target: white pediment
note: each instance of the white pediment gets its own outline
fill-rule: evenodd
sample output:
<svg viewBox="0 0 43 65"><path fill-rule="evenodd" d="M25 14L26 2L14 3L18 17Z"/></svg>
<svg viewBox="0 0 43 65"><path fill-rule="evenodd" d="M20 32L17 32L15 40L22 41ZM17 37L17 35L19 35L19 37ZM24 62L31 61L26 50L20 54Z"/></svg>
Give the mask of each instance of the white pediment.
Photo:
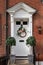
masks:
<svg viewBox="0 0 43 65"><path fill-rule="evenodd" d="M14 13L21 9L22 9L31 14L35 13L37 11L35 9L22 2L19 3L8 9L7 10L8 13L13 13L14 11Z"/></svg>
<svg viewBox="0 0 43 65"><path fill-rule="evenodd" d="M30 13L29 13L23 9L18 10L16 13L12 14L14 15L14 18L28 18L30 15Z"/></svg>

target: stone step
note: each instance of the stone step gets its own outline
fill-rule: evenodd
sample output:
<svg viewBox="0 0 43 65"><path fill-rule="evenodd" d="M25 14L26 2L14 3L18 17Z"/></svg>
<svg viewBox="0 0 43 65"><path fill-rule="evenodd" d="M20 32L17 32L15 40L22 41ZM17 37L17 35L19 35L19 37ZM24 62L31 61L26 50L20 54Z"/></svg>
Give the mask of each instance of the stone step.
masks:
<svg viewBox="0 0 43 65"><path fill-rule="evenodd" d="M24 64L29 63L29 61L24 59L16 59L16 62L14 63L19 64Z"/></svg>
<svg viewBox="0 0 43 65"><path fill-rule="evenodd" d="M10 63L9 61L8 65L34 65L27 60L19 60L21 59L15 61L17 62L14 63Z"/></svg>
<svg viewBox="0 0 43 65"><path fill-rule="evenodd" d="M32 65L34 64L30 64L26 63L27 64L9 64L12 65Z"/></svg>

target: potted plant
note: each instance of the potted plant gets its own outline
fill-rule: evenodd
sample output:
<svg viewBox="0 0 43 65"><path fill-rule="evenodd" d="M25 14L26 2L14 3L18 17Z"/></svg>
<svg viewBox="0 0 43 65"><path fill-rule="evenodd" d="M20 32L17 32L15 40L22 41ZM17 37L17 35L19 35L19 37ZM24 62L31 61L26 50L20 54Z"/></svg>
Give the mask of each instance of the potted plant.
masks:
<svg viewBox="0 0 43 65"><path fill-rule="evenodd" d="M34 36L31 36L27 38L26 42L27 46L29 43L31 46L35 46L36 44L36 40Z"/></svg>
<svg viewBox="0 0 43 65"><path fill-rule="evenodd" d="M33 61L34 65L35 65L35 61L34 63L35 59L35 49L34 48L36 44L36 40L34 36L29 36L31 37L28 37L26 41L26 45L30 46L31 50L30 48L30 53L32 51L34 56Z"/></svg>
<svg viewBox="0 0 43 65"><path fill-rule="evenodd" d="M9 50L9 54L11 52L14 52L10 50L13 49L16 44L16 41L14 37L8 37L6 41L6 46L8 47L7 50L9 47L10 52Z"/></svg>
<svg viewBox="0 0 43 65"><path fill-rule="evenodd" d="M29 36L31 37L28 37L26 41L26 45L33 47L33 51L34 51L34 47L36 44L36 40L34 36Z"/></svg>

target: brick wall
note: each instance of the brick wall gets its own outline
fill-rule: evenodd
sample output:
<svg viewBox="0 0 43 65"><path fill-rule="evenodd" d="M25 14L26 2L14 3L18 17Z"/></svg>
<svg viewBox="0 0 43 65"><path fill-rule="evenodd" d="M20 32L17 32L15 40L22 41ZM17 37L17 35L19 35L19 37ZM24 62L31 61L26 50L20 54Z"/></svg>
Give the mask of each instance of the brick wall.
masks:
<svg viewBox="0 0 43 65"><path fill-rule="evenodd" d="M12 7L13 6L17 3L19 2L23 2L29 5L37 10L37 11L33 16L33 33L36 38L37 43L36 44L36 49L35 47L37 54L36 54L37 56L39 52L40 54L40 60L42 60L43 58L43 3L42 5L41 0L7 0L8 1L7 4L8 2L8 8ZM0 13L1 15L0 22L1 24L0 24L1 27L1 25L2 24L2 28L0 31L0 35L2 31L2 42L0 40L0 43L3 43L0 45L0 52L3 52L1 53L0 54L1 55L2 54L3 56L5 53L5 46L6 34L6 30L7 29L3 28L4 24L6 24L6 18L5 13L6 9L5 11L6 6L5 8L6 4L5 3L6 0L2 0L0 0ZM42 34L39 34L38 31L38 26L41 26L42 28ZM8 28L9 26L8 30L8 36L10 35L10 31L9 30L10 30L9 23L10 25L9 21L9 17L8 20ZM38 60L38 55L37 58ZM1 23L1 21L3 22ZM4 49L3 50L3 48L4 48ZM2 51L1 50L2 48Z"/></svg>
<svg viewBox="0 0 43 65"><path fill-rule="evenodd" d="M0 0L0 56L4 56L6 53L6 48L5 44L6 36L6 30L4 25L6 24L6 20L5 9L5 2L2 0Z"/></svg>

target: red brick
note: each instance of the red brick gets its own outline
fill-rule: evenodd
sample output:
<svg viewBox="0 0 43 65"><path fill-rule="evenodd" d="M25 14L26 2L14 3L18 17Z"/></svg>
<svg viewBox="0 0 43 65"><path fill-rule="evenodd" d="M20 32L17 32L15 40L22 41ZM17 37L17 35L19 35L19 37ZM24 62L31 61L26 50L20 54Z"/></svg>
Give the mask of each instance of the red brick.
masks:
<svg viewBox="0 0 43 65"><path fill-rule="evenodd" d="M43 61L43 55L40 53L43 52L42 48L43 48L42 44L43 44L43 5L40 0L8 0L8 8L14 6L16 3L23 2L26 3L27 5L29 5L34 8L38 11L33 15L33 33L35 37L37 42L36 44L37 44L37 47L38 49L35 50L37 51L36 55L38 53L38 50L39 52L42 56L40 56L40 59L42 58ZM1 55L5 55L6 54L6 49L5 49L5 41L6 41L6 29L4 28L4 26L6 24L6 16L5 16L5 11L7 10L5 8L6 5L4 0L0 0L0 14L1 14L0 26L1 26L2 23L2 28L0 27L0 35L2 36L2 41L0 41L0 43L2 43L2 45L0 46L0 51L1 53L0 53L0 57ZM10 35L10 22L9 21L10 21L9 17L8 17L8 27L9 27L9 29L8 29L8 36ZM42 34L40 34L38 33L38 26L41 26L42 27ZM38 58L37 55L36 58ZM4 45L4 47L3 46ZM39 50L41 50L39 51ZM42 51L40 52L40 51ZM7 1L7 0L6 1ZM0 38L1 39L1 38Z"/></svg>

